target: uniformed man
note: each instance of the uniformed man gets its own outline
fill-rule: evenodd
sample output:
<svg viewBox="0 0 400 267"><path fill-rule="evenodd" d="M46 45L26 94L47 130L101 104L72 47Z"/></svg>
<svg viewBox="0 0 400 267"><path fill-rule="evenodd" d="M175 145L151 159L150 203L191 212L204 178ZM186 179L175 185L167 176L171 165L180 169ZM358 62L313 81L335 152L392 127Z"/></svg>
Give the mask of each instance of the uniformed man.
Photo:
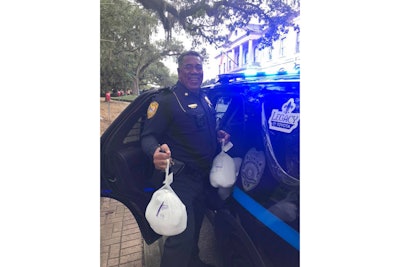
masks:
<svg viewBox="0 0 400 267"><path fill-rule="evenodd" d="M213 159L217 154L220 147L217 141L227 143L230 138L229 134L222 130L217 131L215 113L210 101L200 90L203 79L203 57L195 51L188 51L178 56L178 81L173 88L161 92L148 107L147 117L142 134L142 147L145 152L152 160L156 169L163 171L167 168L167 160L171 159L177 162L183 162L184 166L182 171L174 175L174 179L171 186L187 208L187 226L184 232L175 236L168 237L165 242L161 263L161 267L186 267L211 266L200 261L198 243L200 230L206 206L205 191L210 188L209 177Z"/></svg>

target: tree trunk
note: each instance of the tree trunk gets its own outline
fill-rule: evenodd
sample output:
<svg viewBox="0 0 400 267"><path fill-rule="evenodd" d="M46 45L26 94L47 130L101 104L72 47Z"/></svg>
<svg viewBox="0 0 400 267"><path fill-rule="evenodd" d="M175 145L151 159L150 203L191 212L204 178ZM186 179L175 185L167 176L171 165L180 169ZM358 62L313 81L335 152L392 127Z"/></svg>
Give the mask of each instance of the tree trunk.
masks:
<svg viewBox="0 0 400 267"><path fill-rule="evenodd" d="M139 85L138 87L139 81L137 77L133 77L133 83L132 94L135 95L139 95Z"/></svg>

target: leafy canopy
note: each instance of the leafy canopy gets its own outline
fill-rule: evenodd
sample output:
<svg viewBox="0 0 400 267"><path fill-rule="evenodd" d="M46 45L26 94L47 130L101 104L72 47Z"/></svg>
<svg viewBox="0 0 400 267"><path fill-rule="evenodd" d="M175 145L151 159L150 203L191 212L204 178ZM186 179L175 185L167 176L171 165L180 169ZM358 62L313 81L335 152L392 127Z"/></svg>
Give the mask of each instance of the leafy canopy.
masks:
<svg viewBox="0 0 400 267"><path fill-rule="evenodd" d="M139 85L145 88L147 84L152 84L162 86L170 85L169 74L169 70L160 62L163 58L169 55L174 55L181 52L184 49L181 43L172 39L168 40L155 41L153 35L157 30L159 21L155 15L137 4L124 0L101 0L100 26L100 57L101 87L103 92L113 89L123 90L132 89L134 93L139 93Z"/></svg>
<svg viewBox="0 0 400 267"><path fill-rule="evenodd" d="M281 34L286 32L289 27L297 26L291 21L299 15L300 4L299 0L178 0L174 1L166 0L135 0L145 8L153 12L157 15L165 30L169 35L169 39L173 28L182 29L191 35L194 43L201 43L204 41L215 46L217 48L221 47L227 41L229 33L239 28L245 29L248 24L255 21L260 24L260 31L264 32L261 42L264 46L271 46L273 41L278 39Z"/></svg>

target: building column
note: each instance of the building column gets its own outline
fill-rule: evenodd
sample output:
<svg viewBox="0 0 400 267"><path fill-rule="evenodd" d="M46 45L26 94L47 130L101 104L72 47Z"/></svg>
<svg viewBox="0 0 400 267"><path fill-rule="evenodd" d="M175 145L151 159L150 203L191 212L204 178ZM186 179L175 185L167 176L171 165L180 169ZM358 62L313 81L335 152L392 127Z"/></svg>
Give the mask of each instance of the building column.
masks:
<svg viewBox="0 0 400 267"><path fill-rule="evenodd" d="M235 60L235 51L233 47L231 51L232 68L230 71L231 71L237 68L237 62Z"/></svg>
<svg viewBox="0 0 400 267"><path fill-rule="evenodd" d="M243 66L243 46L242 43L239 47L239 61L238 63L239 67L238 65L239 68Z"/></svg>
<svg viewBox="0 0 400 267"><path fill-rule="evenodd" d="M248 42L248 57L247 59L248 65L254 63L254 57L253 53L254 55L253 46L253 41L251 38Z"/></svg>

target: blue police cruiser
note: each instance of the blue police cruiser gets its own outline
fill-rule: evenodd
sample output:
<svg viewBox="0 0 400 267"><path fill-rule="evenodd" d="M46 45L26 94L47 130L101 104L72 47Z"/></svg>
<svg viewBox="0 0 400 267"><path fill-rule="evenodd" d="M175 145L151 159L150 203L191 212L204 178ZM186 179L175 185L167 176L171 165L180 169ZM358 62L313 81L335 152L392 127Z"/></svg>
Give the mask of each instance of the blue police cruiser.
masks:
<svg viewBox="0 0 400 267"><path fill-rule="evenodd" d="M299 147L300 125L300 74L283 73L272 75L259 72L248 75L241 73L220 75L217 83L203 87L216 111L218 124L229 130L233 146L228 152L232 158L240 158L240 165L235 185L231 188L220 189L223 204L212 208L207 214L213 226L219 252L226 267L299 267L300 249L299 243L300 200L300 154ZM156 187L148 182L153 172L152 163L146 157L141 149L140 136L145 119L148 105L159 90L154 89L142 93L123 111L104 133L101 138L101 196L115 199L121 202L131 211L139 226L142 235L147 244L152 244L160 238L150 227L144 216L146 207Z"/></svg>

